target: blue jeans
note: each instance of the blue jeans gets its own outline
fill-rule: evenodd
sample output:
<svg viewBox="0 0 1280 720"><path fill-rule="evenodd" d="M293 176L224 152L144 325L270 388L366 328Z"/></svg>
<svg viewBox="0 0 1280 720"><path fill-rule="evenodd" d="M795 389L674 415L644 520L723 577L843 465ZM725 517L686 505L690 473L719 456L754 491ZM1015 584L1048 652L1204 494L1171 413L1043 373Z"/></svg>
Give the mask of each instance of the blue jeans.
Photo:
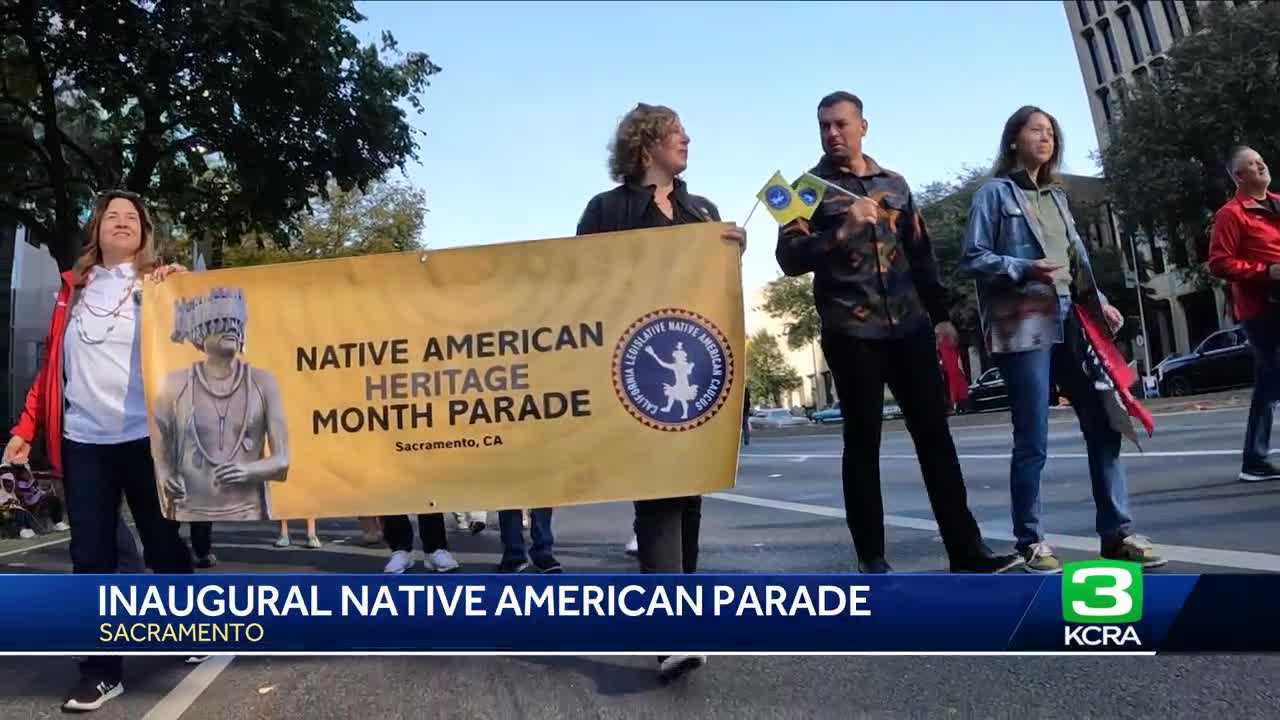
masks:
<svg viewBox="0 0 1280 720"><path fill-rule="evenodd" d="M1006 383L1010 400L1014 439L1010 476L1011 509L1016 548L1020 551L1044 539L1040 525L1040 482L1047 455L1049 406L1051 383L1055 382L1075 411L1085 440L1096 513L1096 530L1104 544L1115 543L1131 534L1126 474L1119 460L1122 436L1110 426L1101 398L1065 342L1050 347L1017 353L997 354L993 357ZM1079 337L1080 331L1073 315L1067 313L1065 333L1069 339Z"/></svg>
<svg viewBox="0 0 1280 720"><path fill-rule="evenodd" d="M1274 404L1280 397L1280 324L1277 320L1263 317L1242 322L1253 353L1255 378L1243 452L1243 463L1244 467L1267 460L1269 454Z"/></svg>
<svg viewBox="0 0 1280 720"><path fill-rule="evenodd" d="M503 546L503 560L522 561L526 558L526 553L521 510L501 510L499 514L500 533ZM552 532L552 509L548 508L530 509L530 537L532 544L528 551L528 556L534 560L551 558L554 539Z"/></svg>

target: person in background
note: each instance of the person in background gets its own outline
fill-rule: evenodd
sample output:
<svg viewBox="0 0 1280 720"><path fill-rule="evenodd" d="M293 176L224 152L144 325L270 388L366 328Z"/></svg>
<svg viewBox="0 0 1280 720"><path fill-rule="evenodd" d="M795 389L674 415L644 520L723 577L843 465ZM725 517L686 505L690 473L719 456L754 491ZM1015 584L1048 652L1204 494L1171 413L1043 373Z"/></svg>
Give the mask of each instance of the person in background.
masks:
<svg viewBox="0 0 1280 720"><path fill-rule="evenodd" d="M968 381L961 366L957 340L951 336L938 336L938 351L939 361L945 381L946 389L946 401L951 413L963 411L969 399L969 392Z"/></svg>
<svg viewBox="0 0 1280 720"><path fill-rule="evenodd" d="M434 572L451 572L459 569L460 565L449 551L444 517L442 513L417 514L419 535L421 539L425 566ZM384 569L385 573L400 574L414 567L413 546L413 529L408 515L381 516L384 539L392 553Z"/></svg>
<svg viewBox="0 0 1280 720"><path fill-rule="evenodd" d="M381 524L377 516L360 516L358 520L362 533L356 544L366 547L371 547L379 545L383 543L383 534Z"/></svg>
<svg viewBox="0 0 1280 720"><path fill-rule="evenodd" d="M315 519L309 518L305 520L306 525L307 539L305 547L312 549L317 549L323 546L317 535ZM274 544L275 547L282 548L289 547L291 543L288 526L288 521L283 519L279 521L280 523L280 529L279 536Z"/></svg>
<svg viewBox="0 0 1280 720"><path fill-rule="evenodd" d="M1242 466L1237 478L1246 483L1280 479L1280 469L1268 459L1275 401L1280 400L1280 196L1269 190L1271 179L1266 161L1252 148L1242 146L1233 150L1228 160L1229 172L1238 192L1215 213L1208 262L1210 273L1229 282L1236 317L1241 321L1254 357L1254 385L1245 436Z"/></svg>
<svg viewBox="0 0 1280 720"><path fill-rule="evenodd" d="M847 92L834 92L818 101L817 117L823 155L811 174L846 191L827 190L810 220L795 220L779 229L776 257L783 272L792 277L813 273L814 300L821 322L821 343L835 381L844 420L842 478L846 516L861 573L883 573L892 571L885 557L884 509L881 491L879 459L886 382L898 402L914 444L927 493L953 572L1003 572L1021 563L1017 555L992 553L968 507L966 486L946 417L944 388L937 357L936 336L955 337L930 237L906 180L863 153L863 139L868 127L861 98Z"/></svg>
<svg viewBox="0 0 1280 720"><path fill-rule="evenodd" d="M1026 105L1009 117L1003 130L993 175L974 195L964 241L963 267L978 278L978 295L986 344L1008 388L1014 439L1010 471L1011 510L1016 547L1032 573L1060 573L1061 564L1042 533L1039 516L1041 479L1047 456L1049 399L1055 384L1076 412L1086 445L1102 558L1137 562L1149 568L1165 563L1147 538L1134 534L1128 507L1127 476L1119 459L1122 436L1111 424L1101 396L1072 349L1083 344L1083 334L1073 306L1077 305L1113 333L1123 325L1123 317L1097 289L1086 249L1076 229L1065 191L1056 176L1063 152L1060 125L1048 112Z"/></svg>
<svg viewBox="0 0 1280 720"><path fill-rule="evenodd" d="M500 573L519 573L532 563L539 573L562 573L562 567L552 553L554 538L551 527L553 514L551 508L536 508L528 511L531 546L526 550L523 531L523 510L499 510L499 525L503 548L503 556L496 570Z"/></svg>
<svg viewBox="0 0 1280 720"><path fill-rule="evenodd" d="M194 554L194 567L202 569L208 569L216 565L217 559L212 550L212 522L190 522L189 529L192 549Z"/></svg>
<svg viewBox="0 0 1280 720"><path fill-rule="evenodd" d="M477 535L482 532L487 526L487 512L483 511L472 511L468 512L455 512L454 516L457 526L461 529L465 528L473 535Z"/></svg>
<svg viewBox="0 0 1280 720"><path fill-rule="evenodd" d="M690 140L677 114L668 107L639 103L621 119L611 143L608 164L611 177L619 186L591 198L582 214L576 231L578 235L674 226L691 223L721 221L717 207L707 199L690 193L680 175L687 169ZM701 496L682 497L635 501L635 527L641 570L648 573L691 573L696 570L701 512ZM706 656L684 655L658 658L661 678L668 681L706 664ZM723 233L723 239L745 250L746 234L736 225Z"/></svg>
<svg viewBox="0 0 1280 720"><path fill-rule="evenodd" d="M172 273L186 270L179 265L157 265L152 222L140 196L113 190L99 195L87 226L85 246L73 269L63 274L41 366L4 453L4 462L27 463L35 436L42 432L50 465L63 476L70 526L70 552L75 573L114 573L119 570L121 498L125 499L141 536L146 565L158 573L192 573L192 558L175 522L162 515L152 457L143 387L139 330L143 277L159 281ZM123 659L119 656L92 656L80 662L80 681L67 695L63 708L69 711L91 711L123 693Z"/></svg>
<svg viewBox="0 0 1280 720"><path fill-rule="evenodd" d="M751 416L751 396L750 389L746 387L744 395L743 416L742 426L743 446L749 446L750 442L750 434L751 430L749 420Z"/></svg>

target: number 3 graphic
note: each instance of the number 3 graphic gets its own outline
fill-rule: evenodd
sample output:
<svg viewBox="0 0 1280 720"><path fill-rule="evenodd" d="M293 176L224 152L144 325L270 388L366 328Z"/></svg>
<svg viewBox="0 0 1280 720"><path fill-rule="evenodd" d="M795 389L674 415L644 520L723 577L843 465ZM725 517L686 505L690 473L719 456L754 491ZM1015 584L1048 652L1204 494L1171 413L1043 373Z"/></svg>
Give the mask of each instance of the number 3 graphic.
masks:
<svg viewBox="0 0 1280 720"><path fill-rule="evenodd" d="M1092 577L1108 578L1112 581L1112 585L1092 587L1095 598L1110 598L1114 602L1104 607L1095 607L1085 601L1077 600L1072 601L1072 610L1080 616L1095 617L1117 617L1127 615L1133 608L1132 596L1127 592L1134 582L1132 574L1123 569L1111 567L1081 568L1072 574L1071 580L1072 584L1085 584L1086 580Z"/></svg>

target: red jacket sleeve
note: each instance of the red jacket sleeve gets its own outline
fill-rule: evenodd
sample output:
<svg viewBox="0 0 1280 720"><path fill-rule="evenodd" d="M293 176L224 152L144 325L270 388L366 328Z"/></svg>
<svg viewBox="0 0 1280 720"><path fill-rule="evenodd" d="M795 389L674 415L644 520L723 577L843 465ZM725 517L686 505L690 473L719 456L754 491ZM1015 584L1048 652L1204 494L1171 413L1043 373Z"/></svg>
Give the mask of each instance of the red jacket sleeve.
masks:
<svg viewBox="0 0 1280 720"><path fill-rule="evenodd" d="M1239 255L1240 249L1240 220L1236 212L1224 207L1216 213L1211 239L1208 262L1209 271L1214 276L1236 282L1249 282L1269 279L1267 263L1242 259Z"/></svg>
<svg viewBox="0 0 1280 720"><path fill-rule="evenodd" d="M53 328L57 320L58 308L56 305L50 324L50 329L47 333L37 374L27 395L26 402L16 425L11 429L10 434L20 437L28 443L33 442L45 415L45 408L48 401L45 390L48 373L52 371L50 367L49 358ZM63 296L65 287L59 291L58 302L66 302L67 298Z"/></svg>

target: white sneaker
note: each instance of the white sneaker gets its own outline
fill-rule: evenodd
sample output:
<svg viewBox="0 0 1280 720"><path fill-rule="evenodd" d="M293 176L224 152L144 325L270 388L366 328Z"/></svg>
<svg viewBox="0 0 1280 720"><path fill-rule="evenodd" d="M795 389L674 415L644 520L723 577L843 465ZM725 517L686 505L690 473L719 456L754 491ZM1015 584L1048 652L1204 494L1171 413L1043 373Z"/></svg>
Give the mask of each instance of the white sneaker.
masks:
<svg viewBox="0 0 1280 720"><path fill-rule="evenodd" d="M70 531L70 525L64 521L60 521L52 527L56 531L61 532Z"/></svg>
<svg viewBox="0 0 1280 720"><path fill-rule="evenodd" d="M394 551L384 569L383 573L396 574L400 574L414 567L415 561L410 551Z"/></svg>
<svg viewBox="0 0 1280 720"><path fill-rule="evenodd" d="M638 539L636 535L633 535L629 542L625 545L625 553L630 556L638 556Z"/></svg>
<svg viewBox="0 0 1280 720"><path fill-rule="evenodd" d="M309 536L307 540L306 547L312 549L318 549L322 547L322 543L317 536Z"/></svg>
<svg viewBox="0 0 1280 720"><path fill-rule="evenodd" d="M289 536L280 536L274 543L275 547L280 548L285 548L290 546L291 542Z"/></svg>
<svg viewBox="0 0 1280 720"><path fill-rule="evenodd" d="M461 566L447 549L439 549L427 555L425 562L426 568L442 573L455 571Z"/></svg>
<svg viewBox="0 0 1280 720"><path fill-rule="evenodd" d="M22 528L19 533L19 537L23 539L31 539L36 537L36 533L32 529L28 528Z"/></svg>

